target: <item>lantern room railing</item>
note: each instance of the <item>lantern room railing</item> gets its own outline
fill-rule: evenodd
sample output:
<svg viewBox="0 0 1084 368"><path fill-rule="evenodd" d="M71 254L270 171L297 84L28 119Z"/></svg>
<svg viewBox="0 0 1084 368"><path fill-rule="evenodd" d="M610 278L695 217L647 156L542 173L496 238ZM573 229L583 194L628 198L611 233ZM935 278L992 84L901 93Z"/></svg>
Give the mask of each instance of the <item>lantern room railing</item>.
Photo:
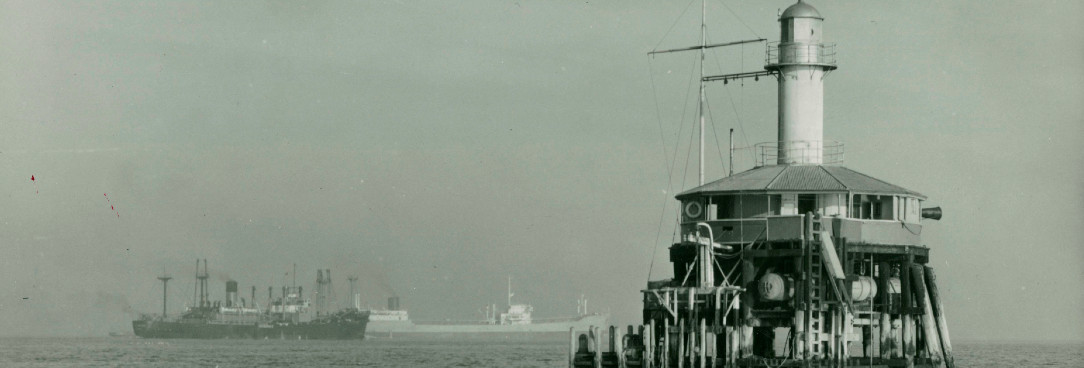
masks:
<svg viewBox="0 0 1084 368"><path fill-rule="evenodd" d="M806 64L830 66L834 68L836 64L836 45L833 43L802 43L790 42L786 43L772 42L767 45L766 54L766 65L771 66L775 66L799 64Z"/></svg>
<svg viewBox="0 0 1084 368"><path fill-rule="evenodd" d="M754 148L756 152L756 167L781 164L842 164L844 160L844 144L836 141L788 141L786 142L764 142L755 144Z"/></svg>

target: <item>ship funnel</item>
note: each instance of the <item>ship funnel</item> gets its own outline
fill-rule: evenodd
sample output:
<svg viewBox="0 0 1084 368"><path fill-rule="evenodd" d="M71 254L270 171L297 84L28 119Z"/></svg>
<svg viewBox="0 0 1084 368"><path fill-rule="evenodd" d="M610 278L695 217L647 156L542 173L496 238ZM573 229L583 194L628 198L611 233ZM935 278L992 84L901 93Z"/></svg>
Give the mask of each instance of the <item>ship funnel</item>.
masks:
<svg viewBox="0 0 1084 368"><path fill-rule="evenodd" d="M940 220L942 217L942 211L940 207L934 207L932 208L923 208L921 211L921 217L934 220Z"/></svg>
<svg viewBox="0 0 1084 368"><path fill-rule="evenodd" d="M400 309L399 302L399 297L391 297L389 298L388 299L388 310L396 311Z"/></svg>
<svg viewBox="0 0 1084 368"><path fill-rule="evenodd" d="M238 283L232 280L226 281L226 299L227 307L237 305L238 291Z"/></svg>

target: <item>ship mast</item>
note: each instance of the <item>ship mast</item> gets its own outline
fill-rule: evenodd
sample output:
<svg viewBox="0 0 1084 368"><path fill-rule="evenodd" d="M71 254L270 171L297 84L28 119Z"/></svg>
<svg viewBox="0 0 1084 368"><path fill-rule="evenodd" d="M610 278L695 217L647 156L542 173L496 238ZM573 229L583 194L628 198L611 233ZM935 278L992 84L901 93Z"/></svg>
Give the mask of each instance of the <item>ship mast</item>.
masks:
<svg viewBox="0 0 1084 368"><path fill-rule="evenodd" d="M168 281L172 279L171 275L165 274L158 277L158 280L162 281L163 285L163 297L162 314L162 318L165 319L167 314L167 285Z"/></svg>
<svg viewBox="0 0 1084 368"><path fill-rule="evenodd" d="M511 277L509 274L508 279L508 296L507 294L508 301L508 305L510 309L512 304L511 302L511 298L513 295L511 287Z"/></svg>

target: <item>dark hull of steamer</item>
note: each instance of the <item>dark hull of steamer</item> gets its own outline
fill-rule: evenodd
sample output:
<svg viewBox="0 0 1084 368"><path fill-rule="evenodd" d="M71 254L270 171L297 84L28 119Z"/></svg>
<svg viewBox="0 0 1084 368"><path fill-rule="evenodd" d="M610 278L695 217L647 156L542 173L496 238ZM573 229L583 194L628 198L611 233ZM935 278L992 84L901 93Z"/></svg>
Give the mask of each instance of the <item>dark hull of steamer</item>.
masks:
<svg viewBox="0 0 1084 368"><path fill-rule="evenodd" d="M273 322L225 322L209 320L176 320L144 319L132 321L134 334L141 338L222 339L306 339L329 340L364 340L369 315L364 312L353 312L348 316L297 323Z"/></svg>

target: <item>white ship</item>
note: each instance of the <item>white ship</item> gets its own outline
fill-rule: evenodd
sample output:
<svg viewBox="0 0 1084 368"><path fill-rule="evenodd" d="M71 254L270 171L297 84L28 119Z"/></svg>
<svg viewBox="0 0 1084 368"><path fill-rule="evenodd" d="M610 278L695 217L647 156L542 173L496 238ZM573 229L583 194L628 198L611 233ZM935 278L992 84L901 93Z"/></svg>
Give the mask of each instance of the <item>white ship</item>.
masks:
<svg viewBox="0 0 1084 368"><path fill-rule="evenodd" d="M398 296L389 298L387 309L369 311L369 322L366 329L366 337L373 338L408 339L475 339L498 340L510 339L535 341L542 340L567 341L571 329L578 331L588 331L589 326L600 326L609 324L609 313L588 313L586 299L582 298L579 302L577 315L572 317L536 319L532 317L533 307L528 304L512 304L511 282L509 280L508 306L504 312L498 313L496 305L486 306L484 319L465 321L445 321L415 322L410 319L408 311L400 309Z"/></svg>

